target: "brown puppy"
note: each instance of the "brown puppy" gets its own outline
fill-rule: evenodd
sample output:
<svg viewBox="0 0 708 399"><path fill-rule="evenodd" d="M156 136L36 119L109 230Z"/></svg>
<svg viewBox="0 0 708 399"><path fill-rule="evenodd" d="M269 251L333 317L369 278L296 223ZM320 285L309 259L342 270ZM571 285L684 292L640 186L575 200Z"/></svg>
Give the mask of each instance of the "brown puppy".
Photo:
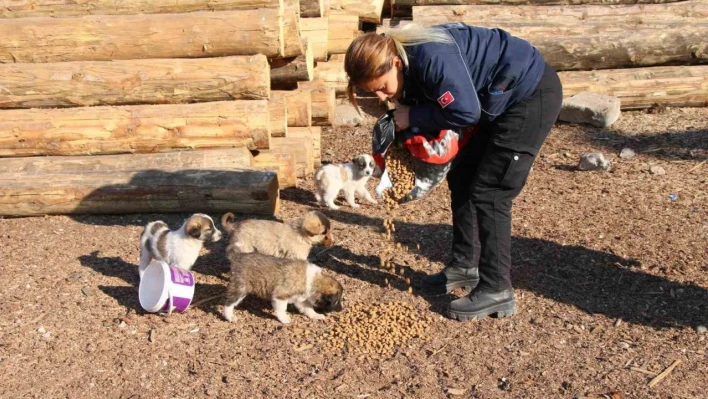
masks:
<svg viewBox="0 0 708 399"><path fill-rule="evenodd" d="M224 229L229 235L229 243L226 250L227 254L257 252L268 255L285 258L306 260L313 244L321 244L325 246L331 246L333 242L330 223L329 219L319 211L311 211L296 219L285 223L267 220L251 219L238 222L233 221L234 215L230 213L223 214L221 222Z"/></svg>
<svg viewBox="0 0 708 399"><path fill-rule="evenodd" d="M213 242L220 241L222 234L215 226L211 217L201 213L196 213L186 219L178 230L171 231L166 223L162 221L154 221L147 224L141 236L140 243L141 243L139 272L140 278L153 258L189 271L198 257L204 243L208 241Z"/></svg>
<svg viewBox="0 0 708 399"><path fill-rule="evenodd" d="M288 304L294 304L300 313L313 320L322 320L326 317L316 311L323 312L337 310L341 310L341 301L343 288L339 282L333 278L322 274L321 268L313 264L303 260L280 258L258 253L239 254L230 252L229 257L231 264L231 277L228 285L223 314L224 318L229 321L234 321L233 310L247 295L252 294L264 299L271 300L275 315L280 322L285 324L290 323L291 319L286 310Z"/></svg>

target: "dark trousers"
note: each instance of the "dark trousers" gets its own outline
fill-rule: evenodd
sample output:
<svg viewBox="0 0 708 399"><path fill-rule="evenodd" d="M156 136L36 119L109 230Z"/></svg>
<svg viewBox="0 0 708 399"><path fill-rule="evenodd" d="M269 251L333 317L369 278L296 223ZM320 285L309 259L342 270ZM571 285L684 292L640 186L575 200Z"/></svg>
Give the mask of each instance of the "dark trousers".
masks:
<svg viewBox="0 0 708 399"><path fill-rule="evenodd" d="M521 191L525 184L534 160L559 114L562 101L562 86L556 71L547 65L538 86L529 98L508 108L504 113L489 121L483 113L479 131L464 148L458 156L457 163L447 175L448 185L451 192L451 204L453 216L453 238L451 266L478 267L480 278L479 287L497 290L511 288L510 268L511 264L511 213L512 201Z"/></svg>

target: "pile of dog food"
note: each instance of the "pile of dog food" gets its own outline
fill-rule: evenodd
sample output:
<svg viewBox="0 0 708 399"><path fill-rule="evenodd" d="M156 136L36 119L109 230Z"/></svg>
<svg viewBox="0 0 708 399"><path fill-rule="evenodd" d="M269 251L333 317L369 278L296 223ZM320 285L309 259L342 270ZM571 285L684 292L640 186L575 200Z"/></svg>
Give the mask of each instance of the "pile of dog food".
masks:
<svg viewBox="0 0 708 399"><path fill-rule="evenodd" d="M429 333L432 316L421 312L408 303L398 302L379 303L364 304L359 303L347 308L342 314L335 316L336 320L331 330L324 333L323 339L325 350L336 353L346 353L359 356L360 360L373 359L392 356L397 349L405 348L411 344L413 340L430 341Z"/></svg>

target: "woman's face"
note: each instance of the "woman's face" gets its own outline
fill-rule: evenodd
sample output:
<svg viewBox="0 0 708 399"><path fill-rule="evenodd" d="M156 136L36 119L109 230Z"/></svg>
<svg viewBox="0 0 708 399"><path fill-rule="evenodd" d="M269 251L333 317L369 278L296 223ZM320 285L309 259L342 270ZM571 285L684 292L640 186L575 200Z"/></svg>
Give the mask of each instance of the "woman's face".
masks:
<svg viewBox="0 0 708 399"><path fill-rule="evenodd" d="M403 66L399 57L395 57L393 68L386 73L361 85L362 89L368 92L373 93L382 101L391 100L400 98L402 93L404 84Z"/></svg>

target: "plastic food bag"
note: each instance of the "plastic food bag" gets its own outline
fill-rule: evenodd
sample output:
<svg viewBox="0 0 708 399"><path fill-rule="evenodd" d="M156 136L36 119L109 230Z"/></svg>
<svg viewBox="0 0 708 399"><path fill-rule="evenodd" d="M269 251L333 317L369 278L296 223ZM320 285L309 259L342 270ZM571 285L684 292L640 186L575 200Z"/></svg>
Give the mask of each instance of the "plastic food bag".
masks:
<svg viewBox="0 0 708 399"><path fill-rule="evenodd" d="M389 150L396 148L404 148L411 156L411 163L414 175L414 181L413 188L406 193L399 192L394 197L399 204L404 203L421 198L442 181L454 164L454 160L460 150L477 131L476 127L457 130L447 129L432 133L414 133L409 129L396 133L393 117L393 111L389 111L376 122L372 137L372 148L373 156L379 167L383 171L380 183L375 192L381 197L387 189L394 189L392 180L386 168L386 161Z"/></svg>

